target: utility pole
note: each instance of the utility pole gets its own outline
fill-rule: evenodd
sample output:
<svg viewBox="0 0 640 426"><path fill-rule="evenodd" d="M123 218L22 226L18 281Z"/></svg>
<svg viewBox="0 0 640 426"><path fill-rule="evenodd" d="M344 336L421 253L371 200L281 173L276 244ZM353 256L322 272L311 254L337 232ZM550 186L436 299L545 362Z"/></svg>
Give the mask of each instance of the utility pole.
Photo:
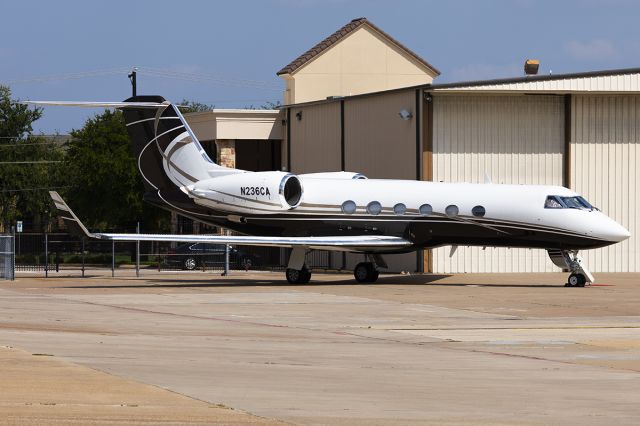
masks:
<svg viewBox="0 0 640 426"><path fill-rule="evenodd" d="M136 79L137 73L137 67L134 67L131 72L128 76L131 82L132 86L132 96L137 96L137 83Z"/></svg>

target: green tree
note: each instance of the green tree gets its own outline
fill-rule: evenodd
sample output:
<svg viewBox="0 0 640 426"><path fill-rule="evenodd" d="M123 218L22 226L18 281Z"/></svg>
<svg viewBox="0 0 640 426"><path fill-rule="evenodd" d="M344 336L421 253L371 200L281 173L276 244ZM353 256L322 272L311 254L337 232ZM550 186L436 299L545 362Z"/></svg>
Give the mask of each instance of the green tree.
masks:
<svg viewBox="0 0 640 426"><path fill-rule="evenodd" d="M53 213L47 190L59 185L59 180L61 165L54 162L62 159L63 153L59 146L48 141L41 136L32 136L32 123L42 116L42 110L38 108L32 109L16 100L11 99L10 87L0 86L0 163L0 221L0 225L5 231L19 219L33 219L34 225L37 229L40 223L46 223Z"/></svg>
<svg viewBox="0 0 640 426"><path fill-rule="evenodd" d="M178 104L180 109L183 114L197 112L202 112L211 111L215 109L215 105L211 105L185 99L184 99Z"/></svg>
<svg viewBox="0 0 640 426"><path fill-rule="evenodd" d="M82 129L71 131L72 138L68 144L67 159L68 178L72 188L66 192L69 201L80 218L86 221L89 226L101 229L132 229L137 221L142 221L145 232L167 229L169 221L168 214L160 209L143 202L144 189L134 156L131 150L131 144L121 111L106 111L87 120Z"/></svg>

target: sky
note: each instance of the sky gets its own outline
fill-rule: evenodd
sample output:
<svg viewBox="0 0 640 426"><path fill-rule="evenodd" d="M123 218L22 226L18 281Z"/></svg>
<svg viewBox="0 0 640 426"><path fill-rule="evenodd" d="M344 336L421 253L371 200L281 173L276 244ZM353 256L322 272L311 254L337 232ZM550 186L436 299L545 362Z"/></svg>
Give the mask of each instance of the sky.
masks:
<svg viewBox="0 0 640 426"><path fill-rule="evenodd" d="M354 18L365 17L441 71L434 83L521 76L524 59L535 58L541 61L540 74L576 72L635 67L640 67L640 2L627 0L563 0L456 0L442 1L420 0L235 0L231 1L161 0L58 1L0 0L0 84L9 85L15 98L37 100L120 101L130 96L131 88L127 75L131 67L138 66L138 94L158 94L175 102L187 99L226 108L258 107L268 102L281 101L284 85L276 72L309 48ZM81 127L86 119L100 111L74 108L47 107L42 118L34 124L35 132L64 133Z"/></svg>

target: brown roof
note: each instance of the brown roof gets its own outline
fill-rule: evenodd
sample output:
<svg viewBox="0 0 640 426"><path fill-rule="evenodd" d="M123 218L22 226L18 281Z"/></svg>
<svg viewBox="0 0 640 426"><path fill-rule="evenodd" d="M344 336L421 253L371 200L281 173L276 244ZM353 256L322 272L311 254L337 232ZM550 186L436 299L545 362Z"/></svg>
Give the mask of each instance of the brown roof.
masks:
<svg viewBox="0 0 640 426"><path fill-rule="evenodd" d="M292 73L321 54L365 24L372 28L398 47L403 50L415 59L438 75L441 75L438 70L415 53L390 36L365 18L354 19L301 55L279 71L278 70L277 75L288 74Z"/></svg>

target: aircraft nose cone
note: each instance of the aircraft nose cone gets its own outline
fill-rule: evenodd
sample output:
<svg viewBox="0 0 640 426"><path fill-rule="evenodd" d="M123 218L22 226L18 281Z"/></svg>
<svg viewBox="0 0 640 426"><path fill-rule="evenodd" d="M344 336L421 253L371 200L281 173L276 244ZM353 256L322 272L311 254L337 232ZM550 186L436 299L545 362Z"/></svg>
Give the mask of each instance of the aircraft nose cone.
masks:
<svg viewBox="0 0 640 426"><path fill-rule="evenodd" d="M631 233L625 228L621 226L620 227L620 231L618 235L618 241L623 241L631 237Z"/></svg>
<svg viewBox="0 0 640 426"><path fill-rule="evenodd" d="M606 233L606 237L612 241L617 242L621 242L627 239L631 236L630 232L624 227L611 219L611 223L607 227Z"/></svg>

